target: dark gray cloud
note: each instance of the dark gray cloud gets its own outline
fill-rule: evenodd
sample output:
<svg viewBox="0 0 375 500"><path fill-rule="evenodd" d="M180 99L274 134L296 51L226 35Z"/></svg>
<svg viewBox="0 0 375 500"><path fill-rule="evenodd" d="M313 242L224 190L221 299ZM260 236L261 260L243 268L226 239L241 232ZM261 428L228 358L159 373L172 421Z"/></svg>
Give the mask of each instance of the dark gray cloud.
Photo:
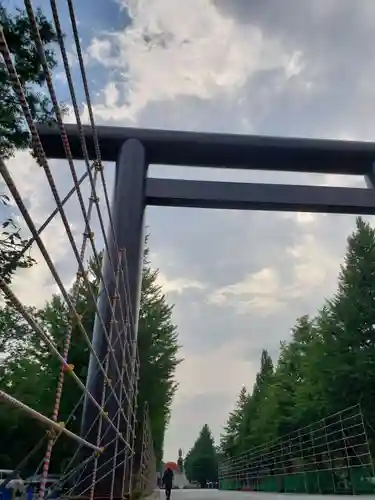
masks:
<svg viewBox="0 0 375 500"><path fill-rule="evenodd" d="M265 38L277 38L286 50L301 51L304 68L300 75L291 79L281 92L276 92L270 96L273 104L272 118L276 129L282 126L285 134L299 135L332 136L339 130L346 127L361 136L370 138L368 127L371 125L374 108L374 87L368 82L373 79L375 72L375 47L370 41L373 35L374 25L374 3L370 0L362 0L355 2L348 0L318 0L313 2L289 0L282 2L267 0L263 2L248 2L244 0L215 0L215 5L224 15L232 17L238 24L252 24L261 28ZM298 88L298 82L302 77L304 81L312 83L310 91L301 92ZM270 79L266 77L266 88L270 83ZM261 123L266 126L262 118Z"/></svg>

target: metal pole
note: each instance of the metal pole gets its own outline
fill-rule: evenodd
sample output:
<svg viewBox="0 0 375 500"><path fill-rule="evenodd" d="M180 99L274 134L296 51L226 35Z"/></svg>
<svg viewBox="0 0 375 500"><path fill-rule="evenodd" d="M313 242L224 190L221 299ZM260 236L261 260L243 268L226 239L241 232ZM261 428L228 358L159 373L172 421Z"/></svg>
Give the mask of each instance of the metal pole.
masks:
<svg viewBox="0 0 375 500"><path fill-rule="evenodd" d="M137 339L137 332L141 285L141 273L143 257L145 194L147 167L144 146L137 139L128 139L123 145L118 155L112 206L113 230L108 231L109 255L105 252L102 266L104 282L112 296L115 288L111 263L116 262L119 250L124 250L126 254L126 264L122 269L127 285L127 297L125 297L125 286L120 287L120 300L125 322L129 322L131 340ZM88 440L94 442L97 431L97 423L92 426L98 415L98 411L86 397L82 415L81 436L88 436ZM100 403L104 377L100 374L95 358L90 356L86 386ZM96 316L94 326L92 343L99 359L103 362L107 351L107 341L102 327ZM107 475L111 462L102 468L101 479L95 490L95 498L109 497L111 489L112 474ZM111 306L103 290L104 285L102 282L98 300L99 309L108 328L112 319L111 314ZM115 476L113 492L113 498L121 498L124 475L122 467L117 467ZM115 423L118 403L110 396L105 410ZM107 447L100 457L98 467L113 457L116 441ZM104 446L114 440L114 431L103 428L102 432L105 436L100 446ZM121 367L122 359L121 345L113 345L117 361ZM116 372L112 358L109 368L109 377L115 382ZM127 423L121 417L119 427L120 432L126 433ZM125 448L117 459L118 464L125 459ZM87 472L89 476L93 472L88 468ZM117 390L120 396L121 383ZM120 320L118 312L118 307L116 321ZM124 344L130 339L122 339ZM83 491L88 485L83 484Z"/></svg>
<svg viewBox="0 0 375 500"><path fill-rule="evenodd" d="M325 436L325 440L328 456L328 458L330 466L331 476L333 488L333 493L336 494L336 487L335 474L333 462L332 457L329 440L327 432L327 428L326 421L324 418L323 423Z"/></svg>
<svg viewBox="0 0 375 500"><path fill-rule="evenodd" d="M359 406L359 410L361 418L361 424L363 428L365 437L367 450L370 461L370 466L373 479L375 477L374 464L372 459L370 446L367 433L365 420L364 419L362 409L360 404Z"/></svg>
<svg viewBox="0 0 375 500"><path fill-rule="evenodd" d="M319 474L319 470L317 466L316 446L316 443L314 437L314 433L316 433L316 427L315 429L313 428L311 432L312 445L313 453L314 464L315 472L317 476L318 493L320 494L322 493L321 488L320 478Z"/></svg>
<svg viewBox="0 0 375 500"><path fill-rule="evenodd" d="M304 479L305 493L308 493L308 486L306 476L305 465L304 461L303 444L300 430L298 430L299 443L300 449L300 458L302 471Z"/></svg>
<svg viewBox="0 0 375 500"><path fill-rule="evenodd" d="M350 480L350 461L347 446L347 441L344 429L342 418L342 414L341 413L339 419L340 417L341 431L342 437L345 451L346 469L346 482L349 483L349 481L352 490L353 495L354 493L352 484Z"/></svg>

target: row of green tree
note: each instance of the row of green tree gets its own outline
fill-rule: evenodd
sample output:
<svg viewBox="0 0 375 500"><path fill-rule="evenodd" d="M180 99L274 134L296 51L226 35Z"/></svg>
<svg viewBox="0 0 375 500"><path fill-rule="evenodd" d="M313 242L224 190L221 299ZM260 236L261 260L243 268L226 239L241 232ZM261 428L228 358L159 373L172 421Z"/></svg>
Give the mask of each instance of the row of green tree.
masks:
<svg viewBox="0 0 375 500"><path fill-rule="evenodd" d="M268 442L353 405L360 403L366 422L372 426L375 420L375 230L363 218L357 218L355 231L348 238L345 258L338 277L337 292L327 300L315 318L304 316L298 319L292 330L290 340L281 344L279 358L275 366L266 349L262 352L259 372L251 393L244 386L239 395L235 408L230 414L221 439L220 448L228 458L251 448Z"/></svg>
<svg viewBox="0 0 375 500"><path fill-rule="evenodd" d="M174 378L175 369L180 362L178 351L177 330L171 319L172 309L157 282L158 271L153 269L148 259L146 249L144 261L138 339L140 364L139 413L143 408L143 402L148 402L156 456L161 461L165 428L168 423L172 399L177 387ZM0 386L12 395L43 414L50 415L53 408L59 369L59 364L50 354L46 346L37 339L29 325L20 314L9 305L3 303L0 307ZM19 11L10 15L0 3L0 22L21 81L24 87L31 112L35 120L41 122L53 121L52 103L37 89L45 84L45 77L27 16ZM0 463L2 468L15 468L33 448L46 432L22 413L4 404L0 404ZM29 137L18 102L12 90L5 66L0 64L0 154L3 159L29 145ZM0 277L10 283L17 268L23 268L38 264L26 254L22 256L22 250L26 242L11 217L3 218L3 229L0 235ZM30 312L61 351L70 320L68 309L61 296L55 295L41 309L29 308ZM73 331L69 360L74 366L76 373L84 383L88 367L89 353L79 331L77 327ZM91 335L95 314L94 304L86 287L82 285L79 290L76 308L87 331ZM56 36L52 26L39 10L37 21L51 71L56 65L54 46ZM70 377L66 377L59 419L65 421L80 398L81 393ZM61 437L55 446L52 463L52 471L60 471L72 453L72 444ZM44 446L27 462L24 474L34 472L44 451ZM88 276L96 293L99 287L98 266L91 262ZM69 425L72 430L79 433L81 405ZM10 200L3 194L0 199L4 206ZM138 420L143 421L140 413Z"/></svg>

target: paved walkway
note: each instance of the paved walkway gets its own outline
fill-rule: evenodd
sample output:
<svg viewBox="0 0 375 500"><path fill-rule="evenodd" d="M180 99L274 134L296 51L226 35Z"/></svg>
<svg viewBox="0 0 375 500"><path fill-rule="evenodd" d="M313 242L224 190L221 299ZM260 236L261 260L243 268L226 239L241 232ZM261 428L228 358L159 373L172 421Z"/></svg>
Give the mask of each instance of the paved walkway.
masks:
<svg viewBox="0 0 375 500"><path fill-rule="evenodd" d="M220 491L212 489L187 489L183 490L172 490L171 500L296 500L300 498L304 500L344 500L344 495L324 495L289 494L268 493L254 492ZM159 495L155 495L156 500L165 500L165 495L162 490ZM369 499L375 500L375 495L361 495L361 498L365 497Z"/></svg>

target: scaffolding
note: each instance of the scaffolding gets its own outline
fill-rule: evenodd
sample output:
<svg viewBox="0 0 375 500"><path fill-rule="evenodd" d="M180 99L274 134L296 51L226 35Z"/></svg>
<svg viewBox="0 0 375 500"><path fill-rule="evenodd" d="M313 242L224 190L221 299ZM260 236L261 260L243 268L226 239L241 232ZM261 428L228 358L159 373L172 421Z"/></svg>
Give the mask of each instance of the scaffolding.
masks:
<svg viewBox="0 0 375 500"><path fill-rule="evenodd" d="M363 416L360 406L356 405L295 431L288 435L268 443L255 447L221 463L219 467L219 488L225 490L245 490L294 493L337 494L366 494L375 492L375 483L374 470Z"/></svg>

